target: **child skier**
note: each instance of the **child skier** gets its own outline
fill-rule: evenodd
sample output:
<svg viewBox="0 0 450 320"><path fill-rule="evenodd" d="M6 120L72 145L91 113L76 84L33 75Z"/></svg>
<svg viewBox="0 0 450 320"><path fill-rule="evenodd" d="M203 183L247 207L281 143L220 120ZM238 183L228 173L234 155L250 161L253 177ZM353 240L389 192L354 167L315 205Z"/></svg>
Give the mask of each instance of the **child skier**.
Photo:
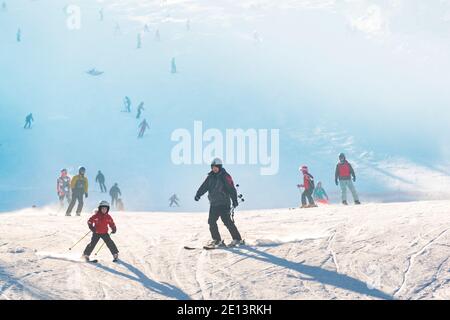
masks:
<svg viewBox="0 0 450 320"><path fill-rule="evenodd" d="M329 202L329 198L325 190L322 185L322 182L318 182L316 188L315 188L313 193L313 197L315 201L324 204L328 204Z"/></svg>
<svg viewBox="0 0 450 320"><path fill-rule="evenodd" d="M108 225L111 229L112 234L116 233L117 229L112 217L109 214L110 206L107 201L100 201L98 208L94 213L95 213L88 221L88 227L93 233L91 241L87 246L84 252L82 258L89 262L89 257L100 239L103 239L113 256L113 261L116 262L118 261L118 254L119 252L115 244L108 233Z"/></svg>
<svg viewBox="0 0 450 320"><path fill-rule="evenodd" d="M301 199L302 203L301 209L302 208L308 208L317 207L312 197L312 196L314 189L314 178L308 171L308 166L304 165L300 167L299 171L302 173L303 177L303 184L300 184L296 186L299 188L304 188ZM308 205L307 203L307 199L309 203Z"/></svg>
<svg viewBox="0 0 450 320"><path fill-rule="evenodd" d="M220 217L229 231L233 239L229 246L238 246L244 243L238 230L231 216L230 208L231 202L234 209L238 206L238 198L236 189L232 178L223 167L221 159L215 158L211 164L211 170L206 179L198 190L195 197L195 201L199 201L202 195L208 192L208 198L210 202L210 207L208 223L209 223L211 235L213 240L204 247L207 248L215 248L225 246L218 229L217 221Z"/></svg>

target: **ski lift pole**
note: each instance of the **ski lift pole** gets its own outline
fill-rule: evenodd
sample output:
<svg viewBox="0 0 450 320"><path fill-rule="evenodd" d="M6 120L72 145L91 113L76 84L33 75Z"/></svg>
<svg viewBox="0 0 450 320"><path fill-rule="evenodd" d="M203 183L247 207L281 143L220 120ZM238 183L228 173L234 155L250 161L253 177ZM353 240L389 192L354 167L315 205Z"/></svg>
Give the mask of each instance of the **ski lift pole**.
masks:
<svg viewBox="0 0 450 320"><path fill-rule="evenodd" d="M71 247L68 249L71 250L79 243L91 233L91 231L90 231L79 240Z"/></svg>

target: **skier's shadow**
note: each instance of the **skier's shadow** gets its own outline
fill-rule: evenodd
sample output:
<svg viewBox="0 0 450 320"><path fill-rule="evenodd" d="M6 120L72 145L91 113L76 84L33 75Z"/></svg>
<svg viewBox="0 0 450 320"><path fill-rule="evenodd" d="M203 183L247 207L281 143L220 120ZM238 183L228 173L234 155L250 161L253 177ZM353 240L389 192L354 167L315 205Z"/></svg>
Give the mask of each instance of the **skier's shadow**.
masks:
<svg viewBox="0 0 450 320"><path fill-rule="evenodd" d="M176 287L166 283L160 283L150 279L141 271L132 265L128 263L122 261L118 261L117 264L122 265L135 275L132 275L116 270L101 264L95 264L95 266L106 271L111 273L140 283L147 289L170 298L181 300L191 300L191 298L184 292L180 289Z"/></svg>
<svg viewBox="0 0 450 320"><path fill-rule="evenodd" d="M364 282L349 276L315 266L305 265L307 264L293 262L253 248L246 247L244 249L254 254L245 253L239 249L231 251L242 256L255 259L264 262L271 263L297 272L307 277L300 277L301 280L310 281L315 281L325 285L329 285L346 290L380 299L389 300L393 300L394 297L377 289L370 289Z"/></svg>

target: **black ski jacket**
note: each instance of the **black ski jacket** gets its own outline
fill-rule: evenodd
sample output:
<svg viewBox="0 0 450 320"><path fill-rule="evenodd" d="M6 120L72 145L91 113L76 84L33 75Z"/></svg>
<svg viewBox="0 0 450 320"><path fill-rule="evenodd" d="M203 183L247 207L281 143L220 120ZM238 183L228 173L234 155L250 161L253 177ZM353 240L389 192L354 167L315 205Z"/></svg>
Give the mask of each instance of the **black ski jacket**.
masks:
<svg viewBox="0 0 450 320"><path fill-rule="evenodd" d="M208 197L211 207L226 206L230 206L232 200L233 206L237 206L238 202L237 193L232 177L223 168L216 174L212 171L210 172L205 180L196 193L196 197L200 198L203 195L208 191Z"/></svg>

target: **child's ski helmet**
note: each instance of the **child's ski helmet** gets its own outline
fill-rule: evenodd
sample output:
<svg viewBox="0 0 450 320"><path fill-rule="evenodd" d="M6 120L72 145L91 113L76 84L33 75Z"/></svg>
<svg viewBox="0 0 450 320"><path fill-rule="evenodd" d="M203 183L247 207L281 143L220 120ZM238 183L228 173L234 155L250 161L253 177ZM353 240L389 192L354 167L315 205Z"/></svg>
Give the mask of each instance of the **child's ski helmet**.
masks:
<svg viewBox="0 0 450 320"><path fill-rule="evenodd" d="M100 202L98 206L99 208L104 207L110 208L110 205L108 201L107 201L104 200Z"/></svg>

